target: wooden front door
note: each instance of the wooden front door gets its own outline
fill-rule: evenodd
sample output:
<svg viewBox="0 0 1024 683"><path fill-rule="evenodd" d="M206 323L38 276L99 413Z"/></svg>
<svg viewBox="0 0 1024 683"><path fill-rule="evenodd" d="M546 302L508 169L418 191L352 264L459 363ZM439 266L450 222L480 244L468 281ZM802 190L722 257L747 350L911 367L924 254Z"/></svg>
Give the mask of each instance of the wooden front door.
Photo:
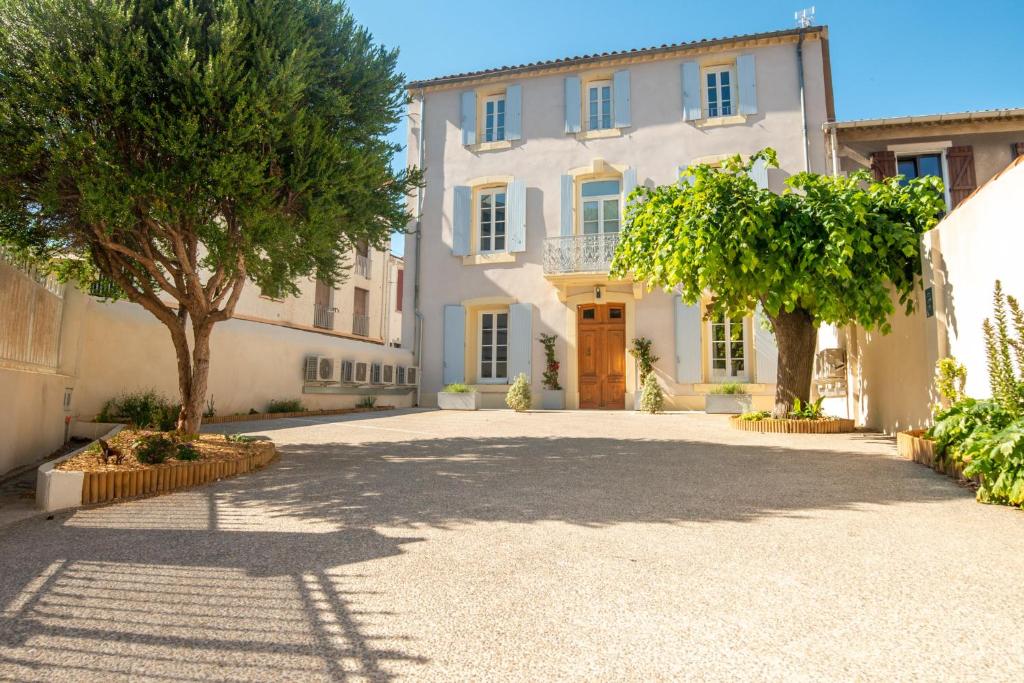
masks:
<svg viewBox="0 0 1024 683"><path fill-rule="evenodd" d="M580 409L625 409L625 306L621 304L593 305L578 306L578 353Z"/></svg>

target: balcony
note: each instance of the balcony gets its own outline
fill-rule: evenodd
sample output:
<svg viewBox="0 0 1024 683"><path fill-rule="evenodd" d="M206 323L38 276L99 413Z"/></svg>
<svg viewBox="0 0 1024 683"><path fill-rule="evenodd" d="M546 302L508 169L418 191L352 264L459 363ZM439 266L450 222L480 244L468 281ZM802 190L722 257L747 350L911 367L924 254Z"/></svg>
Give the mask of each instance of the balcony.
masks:
<svg viewBox="0 0 1024 683"><path fill-rule="evenodd" d="M353 315L352 334L360 336L369 336L369 330L370 324L369 316L365 315Z"/></svg>
<svg viewBox="0 0 1024 683"><path fill-rule="evenodd" d="M544 242L543 255L543 271L545 275L554 275L578 273L598 273L607 274L619 240L618 232L546 238Z"/></svg>
<svg viewBox="0 0 1024 683"><path fill-rule="evenodd" d="M368 279L371 278L371 264L372 262L369 255L362 255L357 253L355 257L354 268L356 274Z"/></svg>
<svg viewBox="0 0 1024 683"><path fill-rule="evenodd" d="M334 315L337 310L336 308L325 306L321 304L314 304L314 327L329 330L334 330Z"/></svg>

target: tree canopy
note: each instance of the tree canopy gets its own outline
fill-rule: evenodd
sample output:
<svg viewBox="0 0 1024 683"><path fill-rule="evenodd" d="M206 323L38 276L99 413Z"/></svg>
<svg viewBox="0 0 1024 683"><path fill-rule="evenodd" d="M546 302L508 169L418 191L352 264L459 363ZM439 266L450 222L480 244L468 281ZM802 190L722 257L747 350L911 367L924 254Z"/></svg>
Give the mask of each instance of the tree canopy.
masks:
<svg viewBox="0 0 1024 683"><path fill-rule="evenodd" d="M314 275L331 283L343 278L352 246L360 239L379 246L406 223L405 196L418 181L418 174L390 169L396 146L385 139L403 115L404 78L396 69L397 52L378 46L341 3L315 0L0 0L0 240L44 255L57 254L92 265L169 327L178 356L184 415L188 404L201 405L210 325L230 317L247 279L271 297L297 293L297 278ZM190 318L197 342L190 352L184 332L185 318Z"/></svg>
<svg viewBox="0 0 1024 683"><path fill-rule="evenodd" d="M759 186L749 173L756 163L778 167L776 152L767 148L744 161L737 154L716 168L704 163L688 167L679 183L652 188L638 187L627 209L622 234L612 266L613 276L626 276L677 292L689 304L697 303L706 292L712 296L708 314L745 315L760 305L774 328L780 349L780 392L776 402L808 397L814 338L807 358L786 357L792 346L800 346L799 356L807 356L808 333L822 323L841 325L856 323L868 329L889 330L894 296L909 314L914 308L913 292L921 278L920 235L935 225L944 208L941 180L930 176L903 183L897 177L875 183L865 171L836 177L804 172L790 176L781 195ZM801 340L792 338L793 326L801 328ZM787 369L798 371L799 377L789 376Z"/></svg>

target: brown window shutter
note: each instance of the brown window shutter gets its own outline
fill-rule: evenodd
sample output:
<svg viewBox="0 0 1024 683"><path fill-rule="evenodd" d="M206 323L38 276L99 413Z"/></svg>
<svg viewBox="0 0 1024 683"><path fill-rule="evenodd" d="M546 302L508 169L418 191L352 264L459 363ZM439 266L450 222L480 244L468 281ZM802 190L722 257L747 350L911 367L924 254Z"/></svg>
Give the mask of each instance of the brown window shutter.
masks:
<svg viewBox="0 0 1024 683"><path fill-rule="evenodd" d="M888 177L892 177L897 174L896 157L894 152L890 151L879 151L871 153L871 160L872 164L871 169L876 180L881 180Z"/></svg>
<svg viewBox="0 0 1024 683"><path fill-rule="evenodd" d="M954 208L971 194L977 188L973 151L972 146L954 146L947 149L946 155L949 174L949 188L951 203Z"/></svg>
<svg viewBox="0 0 1024 683"><path fill-rule="evenodd" d="M1013 158L1015 159L1020 156L1024 156L1024 142L1013 143Z"/></svg>

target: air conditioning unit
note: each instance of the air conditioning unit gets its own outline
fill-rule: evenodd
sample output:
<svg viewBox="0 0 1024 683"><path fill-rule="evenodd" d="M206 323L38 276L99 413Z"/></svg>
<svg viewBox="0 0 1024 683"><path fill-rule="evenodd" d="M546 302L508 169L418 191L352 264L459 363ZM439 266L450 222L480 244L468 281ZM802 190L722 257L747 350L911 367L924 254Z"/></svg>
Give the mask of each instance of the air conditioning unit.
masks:
<svg viewBox="0 0 1024 683"><path fill-rule="evenodd" d="M337 359L331 357L319 356L310 356L305 358L304 375L305 382L315 382L336 383L340 381L340 364Z"/></svg>
<svg viewBox="0 0 1024 683"><path fill-rule="evenodd" d="M405 380L404 384L414 386L418 384L418 367L407 367L405 374Z"/></svg>
<svg viewBox="0 0 1024 683"><path fill-rule="evenodd" d="M406 385L406 370L405 366L396 366L395 373L395 385Z"/></svg>
<svg viewBox="0 0 1024 683"><path fill-rule="evenodd" d="M384 364L382 367L382 384L389 385L395 384L395 366L391 364Z"/></svg>
<svg viewBox="0 0 1024 683"><path fill-rule="evenodd" d="M370 384L378 385L382 384L382 364L378 362L374 362L371 366Z"/></svg>
<svg viewBox="0 0 1024 683"><path fill-rule="evenodd" d="M343 383L350 384L354 382L354 363L350 360L342 360L341 365L341 382Z"/></svg>
<svg viewBox="0 0 1024 683"><path fill-rule="evenodd" d="M365 362L355 362L354 382L358 384L363 384L367 383L368 377L368 364Z"/></svg>

